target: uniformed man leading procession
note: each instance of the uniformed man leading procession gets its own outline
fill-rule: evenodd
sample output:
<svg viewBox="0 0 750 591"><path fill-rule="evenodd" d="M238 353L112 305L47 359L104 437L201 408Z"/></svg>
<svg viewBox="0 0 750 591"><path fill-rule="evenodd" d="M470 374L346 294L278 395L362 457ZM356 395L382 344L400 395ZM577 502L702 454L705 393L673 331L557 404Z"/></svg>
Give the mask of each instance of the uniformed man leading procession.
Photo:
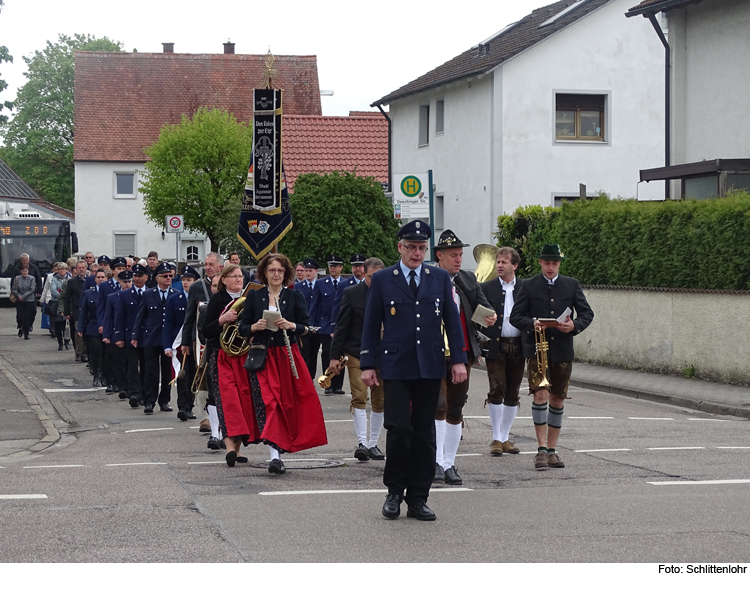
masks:
<svg viewBox="0 0 750 591"><path fill-rule="evenodd" d="M565 258L558 244L545 244L538 256L542 273L525 281L521 287L511 313L510 322L525 334L524 345L524 354L526 358L530 391L533 395L532 414L538 445L538 452L534 460L535 469L564 468L564 463L557 452L556 445L562 424L564 403L572 370L574 356L573 337L589 326L594 316L577 279L559 275L560 262ZM542 385L545 376L538 366L535 350L534 330L545 334L549 345L547 386ZM559 318L560 322L539 320ZM571 312L560 318L569 308Z"/></svg>
<svg viewBox="0 0 750 591"><path fill-rule="evenodd" d="M450 277L446 271L423 264L432 230L425 222L412 221L398 231L400 262L376 273L372 277L365 318L360 356L363 383L369 387L379 384L375 369L379 365L384 385L384 404L386 437L386 458L383 480L389 491L381 512L387 519L398 519L401 505L405 499L408 507L407 516L426 521L435 521L436 515L426 504L434 474L435 454L435 414L441 383L446 367L441 326L445 324L450 349L452 381L457 384L467 380L466 365L467 361L459 313L453 301Z"/></svg>
<svg viewBox="0 0 750 591"><path fill-rule="evenodd" d="M476 327L471 319L478 306L491 307L484 295L477 281L476 276L461 269L463 252L463 247L470 246L462 241L449 229L442 233L434 249L439 267L450 274L452 287L452 301L459 312L462 330L462 349L467 353L468 361L466 368L468 378L460 383L454 383L447 371L442 381L437 411L435 416L436 436L436 452L435 481L444 480L446 484L461 485L462 480L455 466L455 460L462 434L463 417L462 412L468 394L470 366L480 357L481 352L476 333ZM484 318L484 326L492 326L498 318L495 313Z"/></svg>

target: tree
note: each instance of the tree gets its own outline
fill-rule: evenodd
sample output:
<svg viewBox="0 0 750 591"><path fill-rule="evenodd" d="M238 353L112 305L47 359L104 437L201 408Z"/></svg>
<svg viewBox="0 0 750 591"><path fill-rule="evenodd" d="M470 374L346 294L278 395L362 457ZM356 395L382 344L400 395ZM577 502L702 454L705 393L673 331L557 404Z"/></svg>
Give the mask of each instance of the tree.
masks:
<svg viewBox="0 0 750 591"><path fill-rule="evenodd" d="M3 159L38 193L51 202L72 209L74 205L73 129L74 109L74 52L78 50L118 52L122 50L122 44L111 40L106 37L98 39L89 35L76 34L72 37L59 35L57 44L48 41L44 50L35 52L31 57L23 57L29 70L24 74L28 81L19 89L14 105L17 114L5 125L4 134L6 147L2 152Z"/></svg>
<svg viewBox="0 0 750 591"><path fill-rule="evenodd" d="M0 102L0 125L7 123L8 119L7 115L3 115L2 112L4 108L9 110L13 108L13 103L9 101ZM13 63L13 58L10 54L6 46L0 46L0 64L7 62ZM6 89L8 85L1 77L0 80L0 92ZM4 7L4 1L0 0L0 8Z"/></svg>
<svg viewBox="0 0 750 591"><path fill-rule="evenodd" d="M163 226L165 215L183 214L185 229L207 234L215 251L225 236L225 220L230 217L238 219L252 147L252 135L250 127L245 123L238 123L235 117L225 110L201 108L190 118L183 113L181 124L164 126L157 141L144 151L150 159L146 164L145 177L140 186L143 197L146 216L155 223Z"/></svg>
<svg viewBox="0 0 750 591"><path fill-rule="evenodd" d="M293 228L280 243L279 251L289 256L293 263L311 256L323 265L328 254L337 254L346 260L345 267L349 271L348 257L352 254L361 253L368 257L380 257L388 266L398 259L396 235L401 224L394 218L392 206L386 197L380 184L372 177L359 177L353 172L334 172L327 174L307 174L299 176L295 181L294 192L290 197L293 220Z"/></svg>

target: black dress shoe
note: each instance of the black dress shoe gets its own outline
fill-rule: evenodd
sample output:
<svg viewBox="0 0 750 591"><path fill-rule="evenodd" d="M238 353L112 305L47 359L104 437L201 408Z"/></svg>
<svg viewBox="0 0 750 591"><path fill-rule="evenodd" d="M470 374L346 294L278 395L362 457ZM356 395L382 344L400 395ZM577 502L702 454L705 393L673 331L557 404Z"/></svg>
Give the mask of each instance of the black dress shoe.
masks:
<svg viewBox="0 0 750 591"><path fill-rule="evenodd" d="M326 388L324 392L325 395L328 396L332 395L333 394L333 390L330 388ZM19 336L21 336L20 333Z"/></svg>
<svg viewBox="0 0 750 591"><path fill-rule="evenodd" d="M455 485L462 485L462 480L457 471L454 465L452 467L445 471L445 476L444 476L446 484Z"/></svg>
<svg viewBox="0 0 750 591"><path fill-rule="evenodd" d="M147 414L152 414L154 410L154 405L150 403L146 403L144 407L144 413Z"/></svg>
<svg viewBox="0 0 750 591"><path fill-rule="evenodd" d="M268 467L268 472L274 474L283 474L287 471L281 459L276 458L271 460Z"/></svg>
<svg viewBox="0 0 750 591"><path fill-rule="evenodd" d="M344 390L339 388L340 389L333 389L332 392L333 394L338 395L344 395L345 393L345 391Z"/></svg>
<svg viewBox="0 0 750 591"><path fill-rule="evenodd" d="M167 412L172 412L173 410L171 406L167 403L163 404L159 404L160 411Z"/></svg>
<svg viewBox="0 0 750 591"><path fill-rule="evenodd" d="M181 421L187 421L187 415L185 410L180 409L177 414L177 418Z"/></svg>
<svg viewBox="0 0 750 591"><path fill-rule="evenodd" d="M105 391L106 393L110 394L114 392L112 385L108 384Z"/></svg>
<svg viewBox="0 0 750 591"><path fill-rule="evenodd" d="M114 392L119 392L119 387L115 384L113 384L112 387Z"/></svg>
<svg viewBox="0 0 750 591"><path fill-rule="evenodd" d="M357 460L362 461L369 461L369 455L368 450L364 444L360 443L356 449L355 448L354 456Z"/></svg>
<svg viewBox="0 0 750 591"><path fill-rule="evenodd" d="M441 482L443 481L445 477L445 473L441 465L437 463L435 465L435 469L434 482Z"/></svg>
<svg viewBox="0 0 750 591"><path fill-rule="evenodd" d="M236 455L236 462L244 464L249 462L249 459L245 456Z"/></svg>
<svg viewBox="0 0 750 591"><path fill-rule="evenodd" d="M226 449L226 444L224 440L223 439L219 439L219 445L221 449Z"/></svg>
<svg viewBox="0 0 750 591"><path fill-rule="evenodd" d="M195 419L197 418L195 414L190 410L186 411L186 413L187 419Z"/></svg>
<svg viewBox="0 0 750 591"><path fill-rule="evenodd" d="M20 329L19 327L18 332L18 336L20 339L23 335L23 329Z"/></svg>
<svg viewBox="0 0 750 591"><path fill-rule="evenodd" d="M234 467L235 464L237 459L237 455L235 451L233 450L229 451L226 455L226 462L229 467Z"/></svg>
<svg viewBox="0 0 750 591"><path fill-rule="evenodd" d="M94 376L93 380L92 387L99 387L102 385L98 376Z"/></svg>
<svg viewBox="0 0 750 591"><path fill-rule="evenodd" d="M139 401L137 396L133 396L129 397L129 404L131 408L137 408L139 405Z"/></svg>
<svg viewBox="0 0 750 591"><path fill-rule="evenodd" d="M407 517L416 519L422 521L436 521L436 514L426 505L424 501L418 501L411 505L410 505L407 511Z"/></svg>
<svg viewBox="0 0 750 591"><path fill-rule="evenodd" d="M400 505L403 499L402 495L389 493L387 496L382 509L383 516L390 520L393 520L398 518L400 514Z"/></svg>
<svg viewBox="0 0 750 591"><path fill-rule="evenodd" d="M376 446L375 446L368 449L368 454L370 458L370 459L377 460L384 460L385 456L381 450Z"/></svg>
<svg viewBox="0 0 750 591"><path fill-rule="evenodd" d="M62 351L63 350L63 346L61 343L58 347L58 351Z"/></svg>
<svg viewBox="0 0 750 591"><path fill-rule="evenodd" d="M217 437L210 436L207 443L207 448L213 450L219 450L220 448L220 441Z"/></svg>
<svg viewBox="0 0 750 591"><path fill-rule="evenodd" d="M129 398L128 392L123 390L120 390L118 395L120 400L121 399L123 400Z"/></svg>
<svg viewBox="0 0 750 591"><path fill-rule="evenodd" d="M74 360L74 362L80 362L81 360L81 359L80 355L76 354Z"/></svg>

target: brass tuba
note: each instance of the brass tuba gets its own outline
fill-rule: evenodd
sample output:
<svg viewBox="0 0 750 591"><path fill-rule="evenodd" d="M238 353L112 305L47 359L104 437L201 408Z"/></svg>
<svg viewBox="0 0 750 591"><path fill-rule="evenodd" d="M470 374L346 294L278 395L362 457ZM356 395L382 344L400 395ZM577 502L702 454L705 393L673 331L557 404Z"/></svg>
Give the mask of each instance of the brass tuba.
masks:
<svg viewBox="0 0 750 591"><path fill-rule="evenodd" d="M248 353L250 345L250 338L242 337L238 332L239 318L242 313L247 294L251 289L256 290L265 287L260 284L249 283L246 288L242 296L236 299L227 310L235 310L237 313L237 320L224 324L219 339L221 347L225 354L231 357L237 357Z"/></svg>
<svg viewBox="0 0 750 591"><path fill-rule="evenodd" d="M325 369L325 373L318 378L318 383L320 387L326 388L330 388L331 384L331 377L333 372L331 371L330 367ZM343 355L339 358L340 368L341 370L347 365L349 358L347 355Z"/></svg>
<svg viewBox="0 0 750 591"><path fill-rule="evenodd" d="M497 271L496 262L498 247L488 244L479 244L474 247L473 252L474 259L478 264L477 268L475 272L476 278L479 283L485 282L497 278Z"/></svg>

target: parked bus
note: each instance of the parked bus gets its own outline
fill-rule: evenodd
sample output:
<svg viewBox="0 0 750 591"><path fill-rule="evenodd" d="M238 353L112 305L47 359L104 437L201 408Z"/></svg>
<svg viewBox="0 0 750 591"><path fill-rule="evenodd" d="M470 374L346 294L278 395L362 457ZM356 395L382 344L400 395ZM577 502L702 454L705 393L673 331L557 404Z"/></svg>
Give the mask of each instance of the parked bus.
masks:
<svg viewBox="0 0 750 591"><path fill-rule="evenodd" d="M10 279L22 253L28 253L31 263L37 266L43 279L51 269L52 262L65 261L79 249L76 233L71 231L69 221L58 219L42 219L39 212L15 212L12 219L0 219L0 290L0 298L10 298Z"/></svg>

